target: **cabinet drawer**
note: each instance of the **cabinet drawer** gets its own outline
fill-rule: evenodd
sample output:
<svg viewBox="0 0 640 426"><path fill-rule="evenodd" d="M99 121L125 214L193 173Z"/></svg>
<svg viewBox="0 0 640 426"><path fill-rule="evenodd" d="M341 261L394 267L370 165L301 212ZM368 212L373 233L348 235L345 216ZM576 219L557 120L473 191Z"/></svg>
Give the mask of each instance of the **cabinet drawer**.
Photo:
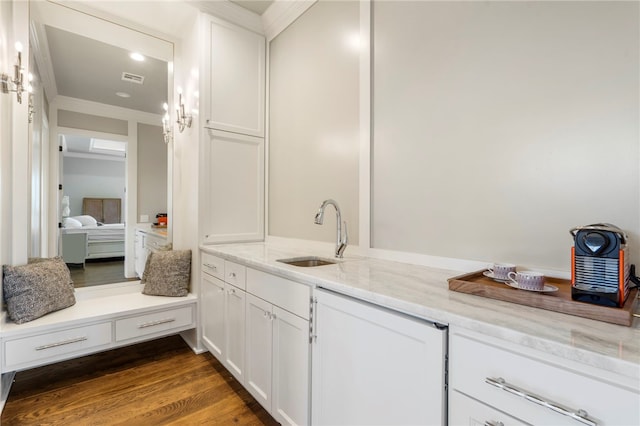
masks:
<svg viewBox="0 0 640 426"><path fill-rule="evenodd" d="M68 355L91 350L111 343L111 322L73 328L61 331L6 341L4 346L6 370L11 371L12 369L25 367L35 362L39 363L46 362L49 358L52 362L64 358Z"/></svg>
<svg viewBox="0 0 640 426"><path fill-rule="evenodd" d="M574 370L539 359L526 352L523 347L521 353L515 348L504 349L495 344L452 333L450 344L450 384L452 388L522 420L527 423L545 425L578 425L589 422L572 417L571 413L577 413L581 410L587 411L589 419L598 425L640 425L640 412L637 408L640 397L640 390L617 385L614 380L604 381L580 370L580 365L576 364Z"/></svg>
<svg viewBox="0 0 640 426"><path fill-rule="evenodd" d="M225 261L224 264L225 277L224 281L235 286L244 290L246 290L246 267L242 265L228 261Z"/></svg>
<svg viewBox="0 0 640 426"><path fill-rule="evenodd" d="M208 253L202 252L201 263L203 272L222 280L225 278L225 274L224 267L225 267L224 260Z"/></svg>
<svg viewBox="0 0 640 426"><path fill-rule="evenodd" d="M147 234L145 238L144 243L145 247L152 251L164 248L164 247L167 243L166 239Z"/></svg>
<svg viewBox="0 0 640 426"><path fill-rule="evenodd" d="M189 306L179 308L146 314L134 317L118 320L116 322L116 341L121 341L154 334L176 329L187 329L194 324L193 315L193 308Z"/></svg>
<svg viewBox="0 0 640 426"><path fill-rule="evenodd" d="M263 272L248 268L247 271L247 291L252 294L301 317L305 319L309 319L310 290L309 286Z"/></svg>
<svg viewBox="0 0 640 426"><path fill-rule="evenodd" d="M525 426L526 424L504 413L459 393L455 391L450 392L449 407L449 425L486 426Z"/></svg>

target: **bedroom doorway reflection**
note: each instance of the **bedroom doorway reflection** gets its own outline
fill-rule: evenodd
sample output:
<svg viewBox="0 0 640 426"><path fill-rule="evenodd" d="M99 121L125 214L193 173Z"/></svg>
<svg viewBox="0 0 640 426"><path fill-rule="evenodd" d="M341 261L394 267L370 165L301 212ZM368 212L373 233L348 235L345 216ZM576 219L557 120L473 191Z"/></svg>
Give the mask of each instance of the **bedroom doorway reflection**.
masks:
<svg viewBox="0 0 640 426"><path fill-rule="evenodd" d="M74 134L63 134L60 139L62 150L60 162L60 172L62 183L61 213L62 217L61 240L62 255L65 261L69 265L74 286L81 287L128 281L125 277L125 243L126 227L124 217L126 202L127 141L108 138Z"/></svg>

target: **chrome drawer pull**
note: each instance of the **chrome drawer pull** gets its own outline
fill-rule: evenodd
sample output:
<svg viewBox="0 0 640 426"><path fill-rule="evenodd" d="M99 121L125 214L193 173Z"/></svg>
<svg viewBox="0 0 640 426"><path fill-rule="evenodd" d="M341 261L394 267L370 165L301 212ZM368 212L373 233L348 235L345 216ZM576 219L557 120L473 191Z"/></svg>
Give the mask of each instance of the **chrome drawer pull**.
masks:
<svg viewBox="0 0 640 426"><path fill-rule="evenodd" d="M597 423L592 419L591 419L586 411L581 409L574 410L557 403L548 401L538 395L526 391L508 383L502 378L492 378L486 377L485 382L500 389L552 410L560 414L567 416L584 424L591 426L597 426Z"/></svg>
<svg viewBox="0 0 640 426"><path fill-rule="evenodd" d="M215 271L217 270L217 267L215 265L207 263L204 263L204 266L212 269Z"/></svg>
<svg viewBox="0 0 640 426"><path fill-rule="evenodd" d="M174 318L166 318L168 319L164 319L153 321L148 322L137 325L139 329L150 327L158 325L173 322L177 320Z"/></svg>
<svg viewBox="0 0 640 426"><path fill-rule="evenodd" d="M489 421L485 421L484 426L504 426L504 423L503 423L499 421L487 420Z"/></svg>
<svg viewBox="0 0 640 426"><path fill-rule="evenodd" d="M85 336L81 336L81 337L72 338L67 340L49 344L44 345L36 347L35 350L38 351L49 349L56 347L62 346L87 340L89 338Z"/></svg>

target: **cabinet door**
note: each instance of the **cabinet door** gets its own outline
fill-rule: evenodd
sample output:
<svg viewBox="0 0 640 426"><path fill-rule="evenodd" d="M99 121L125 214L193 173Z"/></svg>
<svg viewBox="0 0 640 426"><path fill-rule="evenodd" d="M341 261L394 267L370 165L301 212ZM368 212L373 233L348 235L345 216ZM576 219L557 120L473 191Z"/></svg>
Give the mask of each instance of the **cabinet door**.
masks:
<svg viewBox="0 0 640 426"><path fill-rule="evenodd" d="M436 425L445 423L445 350L446 332L436 328L430 323L336 294L318 290L314 321L316 338L312 348L312 425L354 425L358 424L397 425Z"/></svg>
<svg viewBox="0 0 640 426"><path fill-rule="evenodd" d="M225 292L224 283L216 278L212 277L205 273L202 273L201 286L201 305L202 335L204 343L209 350L218 360L223 361L224 346L224 312Z"/></svg>
<svg viewBox="0 0 640 426"><path fill-rule="evenodd" d="M304 425L309 424L309 375L310 363L309 322L280 308L273 306L273 391L272 414L275 419L283 425Z"/></svg>
<svg viewBox="0 0 640 426"><path fill-rule="evenodd" d="M206 127L260 137L264 137L265 95L265 40L263 36L243 28L215 18L208 18L206 22L209 38L209 66L204 69L209 73L206 80L209 84L208 95L205 101L207 108L205 119Z"/></svg>
<svg viewBox="0 0 640 426"><path fill-rule="evenodd" d="M212 243L262 240L264 236L264 139L217 131L209 130L206 146L207 163L205 168L206 178L206 204L205 243Z"/></svg>
<svg viewBox="0 0 640 426"><path fill-rule="evenodd" d="M272 304L250 294L247 294L246 309L246 349L245 386L264 408L270 411L272 398L272 331L273 327L272 322Z"/></svg>
<svg viewBox="0 0 640 426"><path fill-rule="evenodd" d="M223 363L227 368L241 384L244 384L244 359L245 337L245 292L229 284L225 283L225 343L223 355Z"/></svg>

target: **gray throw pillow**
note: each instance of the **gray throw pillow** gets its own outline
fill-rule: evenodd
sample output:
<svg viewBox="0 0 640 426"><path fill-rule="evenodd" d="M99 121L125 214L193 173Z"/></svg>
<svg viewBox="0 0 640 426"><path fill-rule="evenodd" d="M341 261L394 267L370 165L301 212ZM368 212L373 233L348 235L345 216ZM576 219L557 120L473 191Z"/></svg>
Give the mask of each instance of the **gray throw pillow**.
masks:
<svg viewBox="0 0 640 426"><path fill-rule="evenodd" d="M188 292L190 280L191 260L191 250L172 250L170 251L159 251L150 254L147 260L141 283L145 284L142 293L148 295L171 296L177 297L186 296Z"/></svg>
<svg viewBox="0 0 640 426"><path fill-rule="evenodd" d="M30 259L30 263L26 265L16 266L3 265L3 292L9 317L16 323L20 324L33 320L51 312L66 308L75 304L74 290L69 270L61 257L47 259Z"/></svg>

